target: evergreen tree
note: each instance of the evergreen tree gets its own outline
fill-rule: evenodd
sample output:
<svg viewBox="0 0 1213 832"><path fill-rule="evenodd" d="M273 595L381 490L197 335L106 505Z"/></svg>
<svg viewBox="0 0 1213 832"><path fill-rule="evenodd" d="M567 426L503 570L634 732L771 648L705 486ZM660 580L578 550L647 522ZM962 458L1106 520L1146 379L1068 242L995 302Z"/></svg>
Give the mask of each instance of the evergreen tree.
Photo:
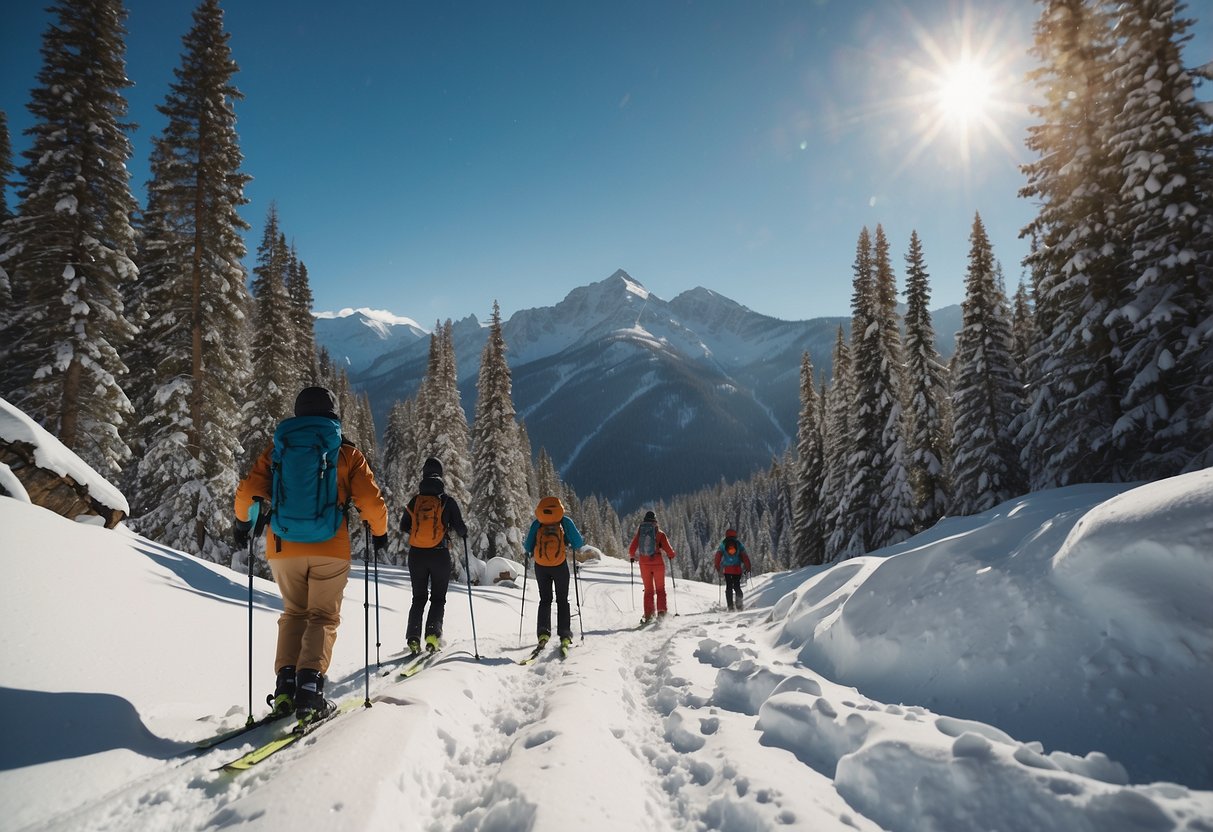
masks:
<svg viewBox="0 0 1213 832"><path fill-rule="evenodd" d="M128 371L121 355L136 333L123 303L125 288L138 277L131 215L138 209L130 188L127 164L131 154L123 90L131 85L125 70L125 11L120 0L60 0L48 8L56 21L45 32L41 49L43 64L28 108L36 121L29 131L34 140L24 155L16 216L8 221L0 265L7 273L14 304L0 334L0 387L8 398L103 474L117 474L131 454L120 432L134 412L119 380Z"/></svg>
<svg viewBox="0 0 1213 832"><path fill-rule="evenodd" d="M1123 357L1123 327L1114 325L1114 314L1123 297L1119 270L1127 255L1118 232L1117 170L1111 155L1108 129L1115 107L1109 76L1110 37L1106 13L1082 0L1047 0L1036 27L1034 51L1043 65L1031 75L1043 92L1044 103L1031 108L1042 122L1029 128L1028 147L1041 157L1023 168L1029 182L1020 192L1040 204L1038 215L1023 231L1037 242L1026 262L1040 278L1035 295L1043 350L1034 385L1047 389L1034 393L1034 408L1024 431L1027 457L1042 465L1033 475L1033 489L1087 481L1123 481L1127 470L1113 440L1123 386L1117 372Z"/></svg>
<svg viewBox="0 0 1213 832"><path fill-rule="evenodd" d="M903 351L896 305L895 277L890 258L890 248L882 227L877 225L874 242L874 275L871 337L864 338L864 353L871 349L879 359L875 362L863 361L865 374L869 373L872 383L859 391L859 396L870 395L877 431L876 472L879 476L877 496L869 511L872 534L868 550L892 545L909 537L914 528L914 501L906 459L904 433L903 392L905 388Z"/></svg>
<svg viewBox="0 0 1213 832"><path fill-rule="evenodd" d="M7 190L10 184L10 178L14 170L12 160L10 138L6 111L0 109L0 253L5 252L8 233L5 225L12 216L7 201ZM12 297L10 280L2 261L0 261L0 333L4 332L6 322L11 312Z"/></svg>
<svg viewBox="0 0 1213 832"><path fill-rule="evenodd" d="M249 374L246 312L250 308L242 263L245 250L240 232L248 227L236 212L246 201L232 103L241 97L231 81L238 68L232 59L218 3L210 0L196 9L191 30L184 36L182 61L160 112L169 119L164 133L153 141L148 206L144 214L141 272L135 304L145 318L144 331L136 356L139 459L129 486L134 525L146 536L217 562L228 561L232 496L238 477L238 407L232 391L242 389Z"/></svg>
<svg viewBox="0 0 1213 832"><path fill-rule="evenodd" d="M412 400L396 401L389 412L388 421L384 431L382 462L378 479L383 490L389 510L389 518L401 518L408 501L413 496L418 467L415 462L412 450L416 444L412 434ZM389 540L393 553L403 553L403 535L397 534L395 528L390 528Z"/></svg>
<svg viewBox="0 0 1213 832"><path fill-rule="evenodd" d="M800 376L800 397L801 405L798 423L797 456L795 464L794 491L792 502L792 545L794 553L790 566L817 565L824 563L825 539L821 498L822 487L825 477L825 464L819 402L809 353L805 351L802 356Z"/></svg>
<svg viewBox="0 0 1213 832"><path fill-rule="evenodd" d="M537 491L540 500L544 496L560 495L563 491L563 485L553 463L545 448L541 446L538 457L536 467Z"/></svg>
<svg viewBox="0 0 1213 832"><path fill-rule="evenodd" d="M1128 0L1118 5L1117 44L1111 77L1116 89L1123 91L1124 105L1114 113L1110 130L1114 159L1119 163L1120 231L1131 251L1121 303L1114 316L1127 330L1124 347L1122 416L1114 445L1128 463L1127 478L1152 479L1213 465L1213 123L1208 106L1197 99L1192 77L1183 67L1180 51L1193 21L1180 17L1183 4L1175 0Z"/></svg>
<svg viewBox="0 0 1213 832"><path fill-rule="evenodd" d="M1030 369L1038 339L1036 333L1034 316L1028 290L1025 284L1021 279L1012 301L1012 355L1019 373L1019 379L1022 384L1028 385L1032 376Z"/></svg>
<svg viewBox="0 0 1213 832"><path fill-rule="evenodd" d="M318 383L319 377L312 310L314 297L310 286L306 264L299 260L294 244L290 248L285 282L290 301L290 316L294 325L293 336L295 351L295 365L298 371L300 386L310 386Z"/></svg>
<svg viewBox="0 0 1213 832"><path fill-rule="evenodd" d="M1024 485L1011 425L1022 406L1011 354L1011 336L1005 297L998 289L993 252L979 214L974 219L966 281L966 296L962 306L962 328L958 335L954 359L954 467L952 515L974 515L1023 492Z"/></svg>
<svg viewBox="0 0 1213 832"><path fill-rule="evenodd" d="M529 523L529 515L518 513L520 494L526 491L526 470L530 462L523 459L519 450L510 371L506 359L499 305L494 301L488 339L482 352L478 382L478 395L472 434L472 462L473 476L470 507L476 532L475 547L483 557L512 556L518 552Z"/></svg>
<svg viewBox="0 0 1213 832"><path fill-rule="evenodd" d="M824 400L826 409L824 439L826 471L820 502L825 511L826 555L827 562L861 553L847 549L854 533L855 514L850 508L849 484L851 479L853 405L850 351L841 325L838 330L832 358L832 381Z"/></svg>
<svg viewBox="0 0 1213 832"><path fill-rule="evenodd" d="M446 493L458 500L461 506L470 506L471 470L468 453L469 443L469 431L466 416L460 403L451 321L436 327L431 339L431 372L423 383L426 393L424 419L419 432L419 458L423 460L431 456L437 459L443 464Z"/></svg>
<svg viewBox="0 0 1213 832"><path fill-rule="evenodd" d="M930 297L929 278L918 234L913 230L907 255L907 303L905 319L907 455L910 483L914 497L914 530L919 531L931 527L945 514L950 501L949 469L951 444L947 371L935 346L935 334L929 309Z"/></svg>
<svg viewBox="0 0 1213 832"><path fill-rule="evenodd" d="M243 462L246 470L272 440L277 423L293 414L293 404L300 388L299 369L295 362L294 323L291 316L291 302L285 283L289 254L279 223L276 204L270 203L254 270L253 293L255 299L251 343L253 374L244 411ZM343 418L343 432L356 430L356 425ZM340 415L348 416L351 410L343 408Z"/></svg>

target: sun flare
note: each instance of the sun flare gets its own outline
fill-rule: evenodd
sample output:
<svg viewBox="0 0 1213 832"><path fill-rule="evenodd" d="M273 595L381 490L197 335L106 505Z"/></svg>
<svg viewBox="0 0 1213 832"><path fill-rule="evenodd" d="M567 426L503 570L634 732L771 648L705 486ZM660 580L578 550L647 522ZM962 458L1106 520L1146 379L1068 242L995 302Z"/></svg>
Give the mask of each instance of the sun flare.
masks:
<svg viewBox="0 0 1213 832"><path fill-rule="evenodd" d="M985 68L969 60L960 60L939 75L937 94L937 105L942 116L961 126L965 126L985 116L994 93L994 85L991 73Z"/></svg>

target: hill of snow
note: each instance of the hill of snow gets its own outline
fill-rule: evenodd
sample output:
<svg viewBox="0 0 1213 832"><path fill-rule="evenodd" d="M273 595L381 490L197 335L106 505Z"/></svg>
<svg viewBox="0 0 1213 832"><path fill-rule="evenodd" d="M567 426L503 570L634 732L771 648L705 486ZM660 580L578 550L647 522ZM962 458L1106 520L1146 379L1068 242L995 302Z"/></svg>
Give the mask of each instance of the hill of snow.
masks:
<svg viewBox="0 0 1213 832"><path fill-rule="evenodd" d="M244 722L250 699L248 655L250 588L245 577L133 535L72 522L17 500L0 497L6 600L0 621L1 805L6 830L251 828L589 830L745 829L1148 830L1213 828L1210 758L1213 698L1213 470L1142 486L1080 486L1024 497L976 517L952 519L897 547L827 568L764 576L747 587L748 611L722 612L718 586L679 580L671 595L671 616L654 628L636 631L638 594L628 564L609 560L581 567L576 647L566 662L547 654L529 668L515 664L534 638L535 585L511 586L450 588L445 653L434 666L403 682L373 666L399 652L410 597L406 572L380 565L377 583L355 564L331 672L331 694L373 704L342 716L251 772L233 776L212 770L280 730L272 727L199 755L190 743ZM263 713L280 599L272 582L252 580L253 712Z"/></svg>

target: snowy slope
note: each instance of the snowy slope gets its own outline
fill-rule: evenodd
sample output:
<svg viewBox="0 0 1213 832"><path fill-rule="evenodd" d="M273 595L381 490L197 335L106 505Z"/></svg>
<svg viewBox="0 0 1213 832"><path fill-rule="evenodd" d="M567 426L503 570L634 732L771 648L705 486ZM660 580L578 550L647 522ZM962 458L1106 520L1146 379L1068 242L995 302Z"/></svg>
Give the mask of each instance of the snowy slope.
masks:
<svg viewBox="0 0 1213 832"><path fill-rule="evenodd" d="M679 580L670 598L673 614L654 630L634 631L636 596L626 562L585 565L578 588L584 637L565 663L547 655L531 668L514 664L533 638L535 586L530 582L521 619L522 587L473 587L476 632L473 642L467 588L453 584L447 614L448 652L438 664L410 680L370 676L371 709L345 715L251 773L234 776L210 770L253 744L240 741L195 757L188 742L244 722L248 691L248 586L244 577L119 531L77 524L15 500L0 498L7 594L0 625L0 704L6 740L0 745L0 812L5 830L196 829L246 824L251 830L348 829L654 830L715 828L1100 830L1209 829L1213 818L1209 773L1210 685L1213 573L1213 470L1142 487L1087 486L1034 495L975 518L952 520L894 550L827 568L764 577L749 588L749 611L720 612L718 587ZM358 564L352 575L331 675L338 697L364 697L365 620L373 664L378 631L384 659L399 649L408 605L408 576L381 565L377 595ZM256 579L253 587L254 711L272 685L271 655L279 600L273 584ZM1177 783L1141 785L1169 766Z"/></svg>

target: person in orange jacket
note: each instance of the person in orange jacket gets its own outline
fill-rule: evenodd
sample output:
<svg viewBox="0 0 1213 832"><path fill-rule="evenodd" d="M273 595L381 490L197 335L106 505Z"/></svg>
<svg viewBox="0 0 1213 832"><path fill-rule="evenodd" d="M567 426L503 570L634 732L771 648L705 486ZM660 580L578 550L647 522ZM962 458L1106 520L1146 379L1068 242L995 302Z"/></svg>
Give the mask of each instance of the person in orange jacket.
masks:
<svg viewBox="0 0 1213 832"><path fill-rule="evenodd" d="M665 533L661 531L656 521L654 512L648 511L639 525L629 547L629 555L632 563L639 561L644 591L644 615L641 624L651 621L655 614L659 617L666 615L667 611L665 583L665 560L662 556L663 551L671 562L676 557L676 553L671 546Z"/></svg>
<svg viewBox="0 0 1213 832"><path fill-rule="evenodd" d="M740 541L735 530L730 528L726 530L725 537L719 545L714 558L716 572L724 575L726 603L729 610L743 610L741 582L743 573L749 575L751 571L751 563L744 546Z"/></svg>
<svg viewBox="0 0 1213 832"><path fill-rule="evenodd" d="M341 604L350 569L351 543L345 509L351 502L371 529L376 555L387 547L387 510L381 491L364 455L346 438L338 439L336 487L339 521L334 535L314 543L285 539L272 520L266 531L266 556L283 599L283 613L279 616L277 645L274 664L277 677L275 692L266 699L275 711L286 712L294 707L297 718L304 722L328 716L335 706L323 697L325 678L330 662L340 619ZM246 547L251 529L250 509L255 499L274 516L274 444L263 451L245 478L241 480L234 495L236 545ZM340 423L335 395L324 387L308 387L299 393L294 406L295 422L312 417L307 423L330 427L339 437ZM286 420L278 427L280 431L293 420Z"/></svg>

